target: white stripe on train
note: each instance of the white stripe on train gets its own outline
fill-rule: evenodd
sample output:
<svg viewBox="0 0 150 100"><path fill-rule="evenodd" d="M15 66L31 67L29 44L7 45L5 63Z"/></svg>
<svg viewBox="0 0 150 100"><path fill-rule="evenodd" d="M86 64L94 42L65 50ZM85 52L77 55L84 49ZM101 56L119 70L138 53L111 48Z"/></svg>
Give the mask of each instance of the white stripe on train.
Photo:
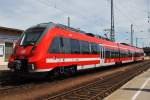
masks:
<svg viewBox="0 0 150 100"><path fill-rule="evenodd" d="M92 68L100 67L104 66L115 65L115 62L111 63L98 64L86 65L81 66L77 66L77 70L87 69Z"/></svg>
<svg viewBox="0 0 150 100"><path fill-rule="evenodd" d="M46 61L46 63L50 63L61 62L70 62L83 61L94 61L99 60L100 62L100 58L55 58L57 59L53 58L47 58Z"/></svg>
<svg viewBox="0 0 150 100"><path fill-rule="evenodd" d="M57 59L51 58L47 58L46 61L46 63L61 62L67 62L82 61L92 61L99 60L100 62L100 58L63 58L65 59L61 58L55 58ZM101 64L103 63L98 64L94 64L88 65L77 66L77 70L87 69L92 68L100 67L104 66L115 65L115 62L111 62L113 63L105 63ZM42 69L36 70L33 72L43 72L52 70L54 68L49 68L51 69ZM126 63L133 62L133 60L129 60L125 61L122 61L122 63Z"/></svg>

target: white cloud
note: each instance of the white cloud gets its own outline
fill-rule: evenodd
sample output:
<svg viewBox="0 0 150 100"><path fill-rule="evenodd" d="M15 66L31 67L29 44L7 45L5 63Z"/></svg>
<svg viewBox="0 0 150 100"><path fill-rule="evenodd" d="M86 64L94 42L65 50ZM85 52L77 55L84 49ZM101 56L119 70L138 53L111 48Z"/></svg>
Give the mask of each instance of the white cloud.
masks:
<svg viewBox="0 0 150 100"><path fill-rule="evenodd" d="M0 3L1 4L0 9L1 9L0 16L1 21L0 25L3 26L17 28L21 29L25 29L35 24L41 23L44 22L51 22L49 21L65 24L67 24L67 16L71 16L71 26L73 27L82 29L88 32L92 32L94 33L103 35L104 33L104 29L106 29L110 28L110 0L57 0L11 0L7 1L5 0L1 0ZM135 36L139 38L144 37L150 37L150 33L148 31L149 27L150 29L150 24L147 23L147 0L114 0L115 8L115 25L116 35L117 41L123 41L130 42L130 24L132 23L134 24ZM150 40L146 39L145 40L141 40L141 41L145 41L145 44L150 44ZM140 32L143 31L142 33Z"/></svg>

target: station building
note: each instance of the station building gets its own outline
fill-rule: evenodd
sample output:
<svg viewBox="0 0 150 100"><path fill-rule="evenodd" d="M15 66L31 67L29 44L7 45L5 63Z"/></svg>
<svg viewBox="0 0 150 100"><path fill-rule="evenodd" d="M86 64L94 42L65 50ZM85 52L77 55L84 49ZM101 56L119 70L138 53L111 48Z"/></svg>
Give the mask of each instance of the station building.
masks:
<svg viewBox="0 0 150 100"><path fill-rule="evenodd" d="M0 27L0 65L7 65L7 62L9 57L13 51L13 48L16 41L19 37L23 31L23 30L16 29L4 27Z"/></svg>

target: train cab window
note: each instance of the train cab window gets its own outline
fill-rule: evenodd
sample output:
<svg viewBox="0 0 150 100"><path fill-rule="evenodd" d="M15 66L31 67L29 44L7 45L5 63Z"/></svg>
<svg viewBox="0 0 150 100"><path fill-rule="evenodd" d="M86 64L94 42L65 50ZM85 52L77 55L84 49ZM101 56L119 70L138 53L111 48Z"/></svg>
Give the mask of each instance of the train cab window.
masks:
<svg viewBox="0 0 150 100"><path fill-rule="evenodd" d="M71 53L76 54L80 54L80 45L78 40L72 39L70 40L71 46Z"/></svg>
<svg viewBox="0 0 150 100"><path fill-rule="evenodd" d="M60 53L61 49L60 48L60 37L55 37L52 41L48 50L49 53Z"/></svg>
<svg viewBox="0 0 150 100"><path fill-rule="evenodd" d="M30 28L23 32L23 34L21 38L21 43L20 44L21 46L32 45L38 42L44 33L44 32L46 28L47 27L32 27L34 28Z"/></svg>
<svg viewBox="0 0 150 100"><path fill-rule="evenodd" d="M82 54L89 54L90 52L90 50L89 43L85 41L80 41L80 50Z"/></svg>

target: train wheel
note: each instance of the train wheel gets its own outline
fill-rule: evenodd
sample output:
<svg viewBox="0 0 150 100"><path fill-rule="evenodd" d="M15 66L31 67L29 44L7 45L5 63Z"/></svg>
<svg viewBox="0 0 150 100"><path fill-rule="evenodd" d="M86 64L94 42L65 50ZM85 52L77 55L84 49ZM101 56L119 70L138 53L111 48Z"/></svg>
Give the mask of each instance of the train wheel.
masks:
<svg viewBox="0 0 150 100"><path fill-rule="evenodd" d="M77 71L77 67L75 66L70 66L66 67L58 67L54 69L54 70L49 72L48 75L49 77L49 74L51 79L55 79L59 77L60 78L66 76L70 76L74 75Z"/></svg>
<svg viewBox="0 0 150 100"><path fill-rule="evenodd" d="M77 71L77 67L75 66L71 66L69 72L70 70L70 74L72 74L72 75L76 73Z"/></svg>
<svg viewBox="0 0 150 100"><path fill-rule="evenodd" d="M116 62L115 65L118 66L118 67L122 65L122 62Z"/></svg>
<svg viewBox="0 0 150 100"><path fill-rule="evenodd" d="M77 66L69 66L62 68L64 69L63 72L63 76L71 76L75 74L77 72L76 67Z"/></svg>
<svg viewBox="0 0 150 100"><path fill-rule="evenodd" d="M60 75L60 68L58 67L49 72L48 73L47 77L51 79L55 79L59 77Z"/></svg>

